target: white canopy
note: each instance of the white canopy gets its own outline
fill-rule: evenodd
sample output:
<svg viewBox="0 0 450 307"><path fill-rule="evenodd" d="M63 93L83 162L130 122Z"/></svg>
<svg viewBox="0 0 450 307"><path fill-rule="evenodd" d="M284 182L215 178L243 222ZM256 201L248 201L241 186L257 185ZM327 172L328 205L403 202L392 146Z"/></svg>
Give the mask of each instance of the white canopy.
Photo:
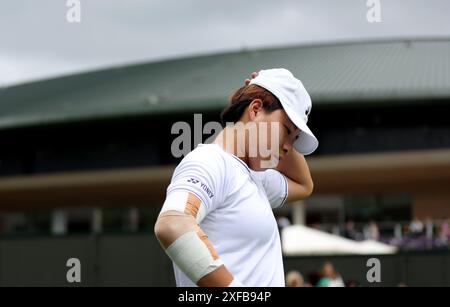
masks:
<svg viewBox="0 0 450 307"><path fill-rule="evenodd" d="M282 246L284 255L288 256L309 255L331 255L354 254L391 254L396 253L397 249L395 246L388 245L380 242L368 240L360 242L352 240L301 225L286 226L282 231Z"/></svg>

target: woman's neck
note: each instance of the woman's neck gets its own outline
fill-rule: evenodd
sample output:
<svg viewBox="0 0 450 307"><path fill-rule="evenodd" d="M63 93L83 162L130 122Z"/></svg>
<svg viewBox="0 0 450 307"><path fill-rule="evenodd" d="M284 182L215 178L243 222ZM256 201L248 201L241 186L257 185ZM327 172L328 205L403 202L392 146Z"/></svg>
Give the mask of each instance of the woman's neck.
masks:
<svg viewBox="0 0 450 307"><path fill-rule="evenodd" d="M245 138L246 140L245 130L239 130L234 126L227 126L218 134L213 143L218 145L225 151L231 154L236 156L248 165L248 157L246 148L245 143L246 145Z"/></svg>

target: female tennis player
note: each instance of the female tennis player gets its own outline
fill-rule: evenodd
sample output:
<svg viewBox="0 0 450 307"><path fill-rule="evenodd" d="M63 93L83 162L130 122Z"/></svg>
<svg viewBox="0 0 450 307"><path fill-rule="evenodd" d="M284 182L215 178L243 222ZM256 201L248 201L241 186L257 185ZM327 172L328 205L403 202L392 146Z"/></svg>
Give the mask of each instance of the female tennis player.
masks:
<svg viewBox="0 0 450 307"><path fill-rule="evenodd" d="M167 190L167 196L155 226L155 233L162 246L173 262L177 286L263 286L285 286L281 246L277 225L272 210L288 202L305 199L313 192L313 182L304 156L311 153L318 147L318 141L306 124L311 110L311 99L301 82L285 69L269 69L253 73L251 80L247 79L244 85L232 95L230 104L221 114L223 124L228 123L212 144L201 144L184 158L175 170ZM261 154L261 150L253 148L262 144L272 147L270 157ZM274 162L272 168L265 167L268 161ZM251 130L256 127L256 136Z"/></svg>

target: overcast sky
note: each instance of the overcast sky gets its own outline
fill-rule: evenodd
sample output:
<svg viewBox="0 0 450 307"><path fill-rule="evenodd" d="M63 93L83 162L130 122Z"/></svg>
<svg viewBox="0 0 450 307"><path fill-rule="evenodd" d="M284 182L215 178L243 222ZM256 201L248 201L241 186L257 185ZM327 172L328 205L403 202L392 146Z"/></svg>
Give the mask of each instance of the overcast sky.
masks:
<svg viewBox="0 0 450 307"><path fill-rule="evenodd" d="M381 0L381 23L369 23L366 18L368 7L365 0L211 0L81 0L81 23L68 23L66 17L67 9L66 0L0 0L0 85L4 85L99 68L146 61L226 51L233 51L245 48L258 48L346 40L355 40L379 38L436 37L450 37L450 0Z"/></svg>

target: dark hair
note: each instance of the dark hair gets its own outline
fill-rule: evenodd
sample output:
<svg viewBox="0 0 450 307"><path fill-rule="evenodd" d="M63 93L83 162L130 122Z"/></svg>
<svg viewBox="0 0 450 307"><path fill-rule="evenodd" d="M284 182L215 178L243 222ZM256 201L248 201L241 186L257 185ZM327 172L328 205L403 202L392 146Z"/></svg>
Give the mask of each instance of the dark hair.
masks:
<svg viewBox="0 0 450 307"><path fill-rule="evenodd" d="M241 117L246 107L255 99L260 99L263 103L263 109L270 113L278 109L283 109L281 104L277 97L267 90L259 86L251 84L240 88L230 97L230 104L222 111L220 116L222 124L225 128L226 122L231 122L236 123Z"/></svg>

